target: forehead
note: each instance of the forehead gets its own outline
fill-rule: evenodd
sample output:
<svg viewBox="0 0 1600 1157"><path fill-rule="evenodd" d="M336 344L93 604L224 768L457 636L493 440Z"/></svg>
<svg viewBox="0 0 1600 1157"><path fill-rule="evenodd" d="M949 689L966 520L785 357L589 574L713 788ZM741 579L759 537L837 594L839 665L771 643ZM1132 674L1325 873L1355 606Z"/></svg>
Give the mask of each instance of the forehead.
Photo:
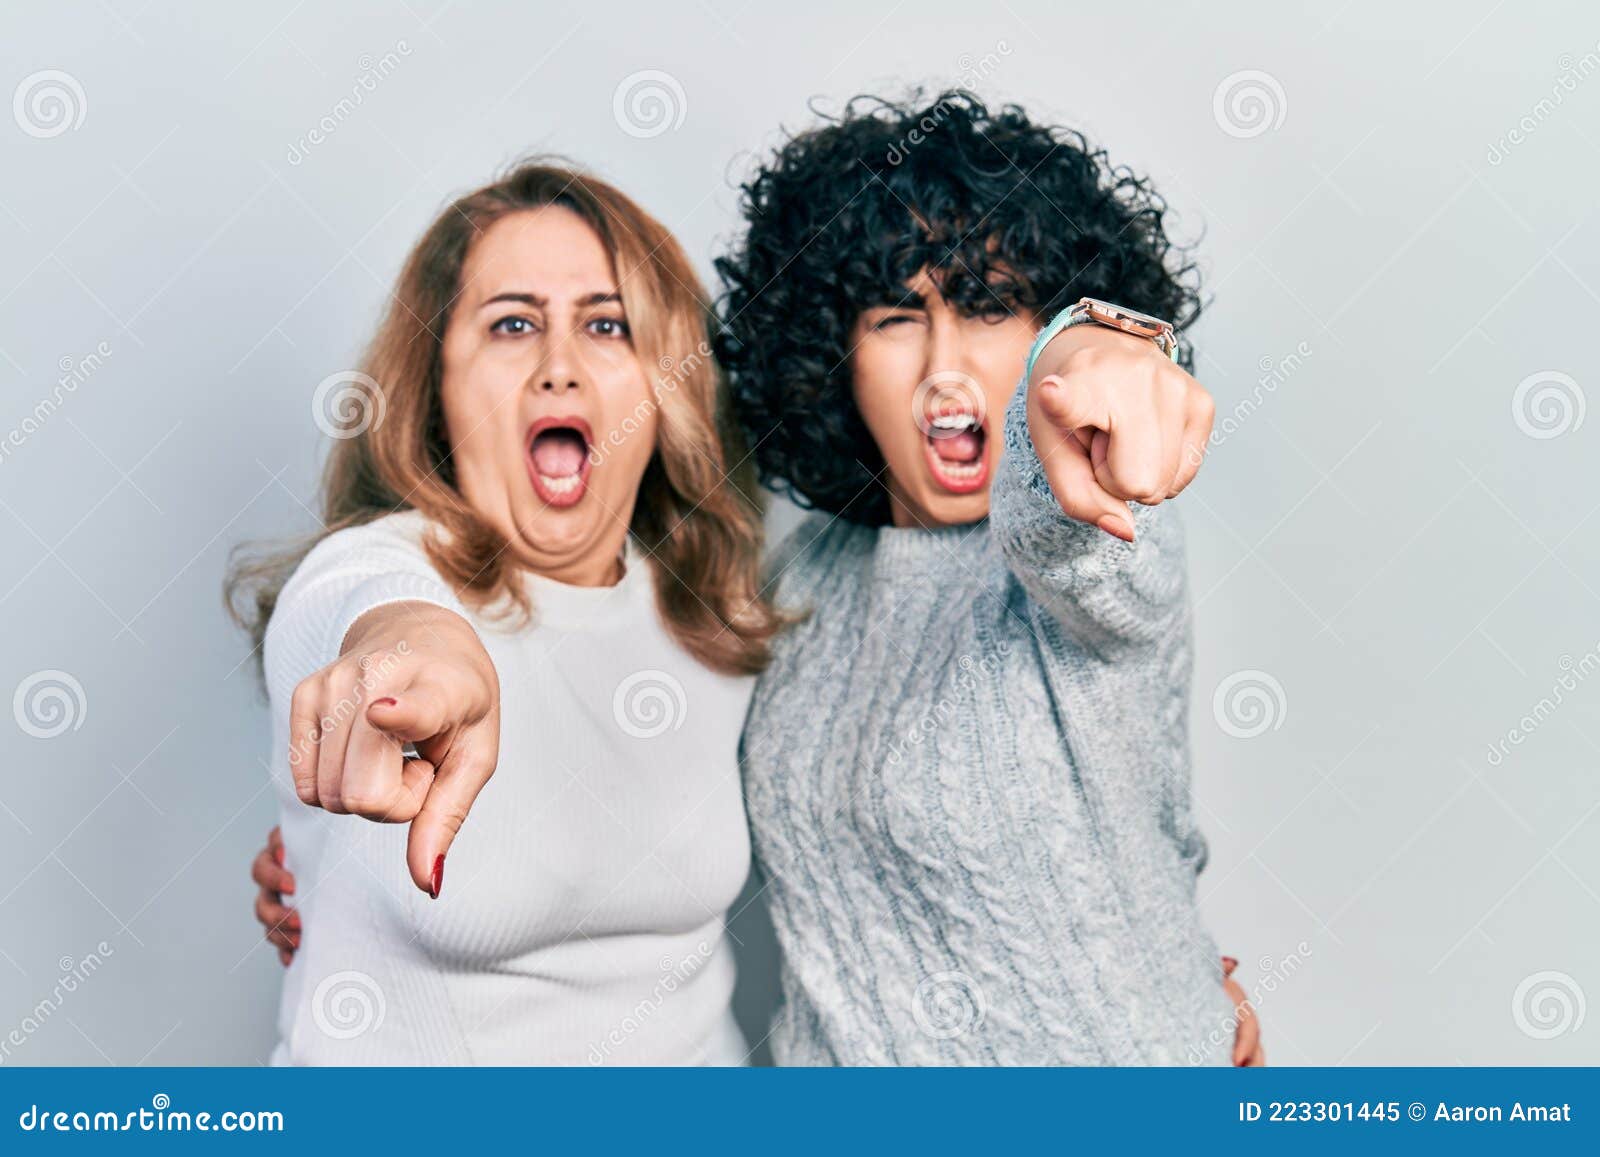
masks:
<svg viewBox="0 0 1600 1157"><path fill-rule="evenodd" d="M1009 303L1015 296L1014 274L1004 262L992 261L983 266L981 284L977 272L959 263L946 267L924 265L898 285L884 285L873 305L939 309L959 305L968 298L980 300L990 298Z"/></svg>
<svg viewBox="0 0 1600 1157"><path fill-rule="evenodd" d="M480 301L504 292L530 292L553 300L617 291L612 258L595 230L573 211L562 206L549 206L512 212L497 219L472 243L462 269L463 297Z"/></svg>

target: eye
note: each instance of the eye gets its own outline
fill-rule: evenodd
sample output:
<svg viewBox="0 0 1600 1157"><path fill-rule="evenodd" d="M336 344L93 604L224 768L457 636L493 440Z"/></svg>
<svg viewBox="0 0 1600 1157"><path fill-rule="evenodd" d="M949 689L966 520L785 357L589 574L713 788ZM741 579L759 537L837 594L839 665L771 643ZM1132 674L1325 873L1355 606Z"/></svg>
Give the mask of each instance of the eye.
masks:
<svg viewBox="0 0 1600 1157"><path fill-rule="evenodd" d="M1002 302L992 300L974 309L973 315L988 324L996 324L1014 316L1011 310Z"/></svg>
<svg viewBox="0 0 1600 1157"><path fill-rule="evenodd" d="M500 319L491 325L491 332L513 336L519 336L533 332L533 324L528 318L513 315Z"/></svg>
<svg viewBox="0 0 1600 1157"><path fill-rule="evenodd" d="M591 331L603 337L614 337L627 338L630 332L625 320L621 318L605 317L599 317L591 320L589 324Z"/></svg>
<svg viewBox="0 0 1600 1157"><path fill-rule="evenodd" d="M885 331L904 324L915 324L918 320L917 315L906 313L893 313L885 316L874 322L870 328L874 331Z"/></svg>

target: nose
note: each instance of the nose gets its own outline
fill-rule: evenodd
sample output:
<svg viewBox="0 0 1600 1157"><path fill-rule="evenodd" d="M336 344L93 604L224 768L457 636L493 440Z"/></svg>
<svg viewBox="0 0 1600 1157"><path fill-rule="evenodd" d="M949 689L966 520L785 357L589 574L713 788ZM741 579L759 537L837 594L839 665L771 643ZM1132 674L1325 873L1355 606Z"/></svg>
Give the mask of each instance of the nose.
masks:
<svg viewBox="0 0 1600 1157"><path fill-rule="evenodd" d="M560 394L578 389L583 376L581 360L565 339L553 342L535 370L531 383L540 391L549 394Z"/></svg>
<svg viewBox="0 0 1600 1157"><path fill-rule="evenodd" d="M939 310L933 313L930 322L926 364L923 369L926 375L964 369L962 362L964 352L961 327L951 311Z"/></svg>

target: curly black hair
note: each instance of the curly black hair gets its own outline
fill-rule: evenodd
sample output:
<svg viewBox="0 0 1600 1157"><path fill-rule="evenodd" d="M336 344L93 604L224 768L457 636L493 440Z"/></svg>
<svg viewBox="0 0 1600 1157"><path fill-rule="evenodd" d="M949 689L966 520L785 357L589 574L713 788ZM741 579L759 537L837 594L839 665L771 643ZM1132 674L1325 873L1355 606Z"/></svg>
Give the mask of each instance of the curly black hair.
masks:
<svg viewBox="0 0 1600 1157"><path fill-rule="evenodd" d="M1164 232L1165 202L1144 178L1111 163L1076 131L1036 123L1014 104L991 110L968 91L945 91L927 103L916 93L905 103L859 95L820 127L789 137L741 188L746 235L715 265L723 283L717 353L728 373L737 415L766 486L803 505L871 526L890 519L882 458L853 401L848 356L850 331L862 310L905 301L905 283L926 267L952 305L966 312L1026 309L1042 319L1084 295L1101 298L1189 326L1202 308L1196 265Z"/></svg>

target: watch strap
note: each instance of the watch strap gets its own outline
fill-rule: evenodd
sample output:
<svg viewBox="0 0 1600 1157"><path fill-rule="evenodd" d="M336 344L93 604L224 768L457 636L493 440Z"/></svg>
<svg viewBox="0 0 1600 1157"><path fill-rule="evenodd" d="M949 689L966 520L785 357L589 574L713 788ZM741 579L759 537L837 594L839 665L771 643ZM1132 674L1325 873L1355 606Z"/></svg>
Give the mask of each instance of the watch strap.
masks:
<svg viewBox="0 0 1600 1157"><path fill-rule="evenodd" d="M1075 305L1060 310L1035 338L1028 354L1025 367L1024 381L1031 381L1034 365L1047 344L1066 329L1079 324L1095 324L1093 318L1083 309Z"/></svg>
<svg viewBox="0 0 1600 1157"><path fill-rule="evenodd" d="M1081 301L1059 311L1035 338L1028 355L1025 368L1024 381L1031 381L1033 369L1038 357L1048 343L1066 329L1079 324L1103 324L1090 313L1085 303ZM1179 351L1175 332L1166 344L1155 338L1147 338L1171 360L1177 362ZM1127 332L1106 323L1105 328L1115 329L1119 332Z"/></svg>

